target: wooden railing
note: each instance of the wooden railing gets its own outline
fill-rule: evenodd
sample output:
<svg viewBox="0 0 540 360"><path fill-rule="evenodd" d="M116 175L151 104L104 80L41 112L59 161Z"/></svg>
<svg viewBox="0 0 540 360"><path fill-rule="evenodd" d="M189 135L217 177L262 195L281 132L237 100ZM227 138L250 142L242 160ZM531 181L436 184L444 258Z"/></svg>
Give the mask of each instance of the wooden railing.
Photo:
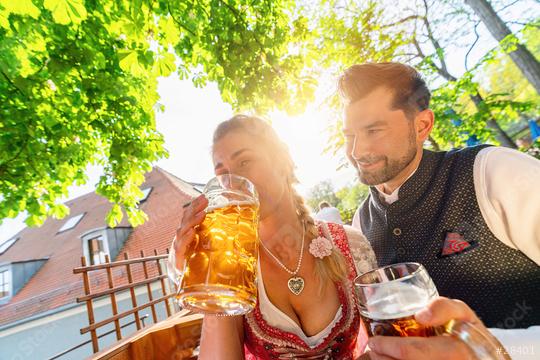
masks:
<svg viewBox="0 0 540 360"><path fill-rule="evenodd" d="M127 338L120 341L107 349L93 355L90 360L160 360L169 359L173 360L188 359L196 359L198 355L198 348L202 324L203 315L197 314L191 314L187 311L182 311L167 319L151 326L146 327Z"/></svg>
<svg viewBox="0 0 540 360"><path fill-rule="evenodd" d="M128 255L124 253L124 260L113 262L106 256L105 263L87 266L86 257L81 257L81 266L72 270L76 274L82 274L84 290L84 295L77 298L77 302L86 302L87 312L89 325L79 330L81 334L90 333L93 351L95 353L99 351L97 330L113 322L117 340L122 340L122 327L119 320L133 315L137 331L142 329L139 312L144 309L150 308L153 322L158 323L158 317L156 309L157 304L164 303L168 318L172 314L170 298L174 296L174 292L168 292L165 280L167 276L163 271L160 262L167 258L167 254L159 255L154 249L154 255L146 257L143 251L140 252L140 258L129 259ZM103 320L96 321L93 301L109 296L113 315ZM129 290L132 308L119 313L117 299L117 294ZM146 287L148 302L138 304L136 292L137 287ZM157 283L161 288L161 295L155 298L152 288L152 283ZM142 266L142 273L140 269L134 276L133 266ZM127 283L115 287L115 275L117 280ZM104 270L106 274L106 286L104 280L103 271L99 272L97 270ZM116 268L120 268L120 271L113 272Z"/></svg>

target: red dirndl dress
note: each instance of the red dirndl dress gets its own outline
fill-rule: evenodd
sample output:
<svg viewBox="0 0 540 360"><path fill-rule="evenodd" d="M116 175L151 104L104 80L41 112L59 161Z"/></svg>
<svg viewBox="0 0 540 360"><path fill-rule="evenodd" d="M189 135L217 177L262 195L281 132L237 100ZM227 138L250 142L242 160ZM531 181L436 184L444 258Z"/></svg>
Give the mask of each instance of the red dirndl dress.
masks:
<svg viewBox="0 0 540 360"><path fill-rule="evenodd" d="M319 345L313 348L308 345L296 334L270 326L263 318L258 303L253 311L244 316L244 350L246 360L267 359L288 359L317 354L322 359L338 359L342 360L355 359L364 351L367 343L367 334L361 322L352 280L357 276L353 258L350 251L347 237L343 226L332 223L327 223L328 228L334 244L342 253L346 260L348 268L348 275L347 279L336 285L342 309L342 316L334 325L331 331ZM323 236L323 223L318 223L319 233Z"/></svg>

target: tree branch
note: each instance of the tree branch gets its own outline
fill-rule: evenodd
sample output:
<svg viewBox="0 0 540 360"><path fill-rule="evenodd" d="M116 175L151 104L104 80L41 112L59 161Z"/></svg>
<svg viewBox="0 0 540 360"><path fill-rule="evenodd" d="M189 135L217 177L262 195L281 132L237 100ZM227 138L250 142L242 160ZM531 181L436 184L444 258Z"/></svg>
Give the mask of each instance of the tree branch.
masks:
<svg viewBox="0 0 540 360"><path fill-rule="evenodd" d="M336 6L335 9L340 10L346 11L346 12L350 13L355 16L359 16L358 12L350 10L349 6Z"/></svg>
<svg viewBox="0 0 540 360"><path fill-rule="evenodd" d="M506 23L521 25L525 26L529 26L533 27L540 28L540 24L532 22L530 23L525 23L517 21L507 21Z"/></svg>
<svg viewBox="0 0 540 360"><path fill-rule="evenodd" d="M1 163L0 164L0 170L1 168L3 172L7 170L7 164L15 160L19 157L26 146L27 141L27 137L24 141L24 143L19 150L17 154L10 159L7 160Z"/></svg>
<svg viewBox="0 0 540 360"><path fill-rule="evenodd" d="M476 22L475 26L474 27L474 32L476 36L476 37L474 41L466 53L464 63L466 71L469 71L468 64L468 57L470 53L478 41L480 36L479 37L478 31L477 29L480 23L481 22Z"/></svg>
<svg viewBox="0 0 540 360"><path fill-rule="evenodd" d="M27 99L28 99L28 96L13 82L3 70L1 70L1 72L4 77L12 87L16 89L17 91Z"/></svg>
<svg viewBox="0 0 540 360"><path fill-rule="evenodd" d="M452 75L446 70L441 67L437 66L436 64L432 62L433 67L434 67L438 74L444 78L449 81L455 81L458 79ZM423 52L416 38L417 37L413 37L412 41L418 53L418 56L423 59L426 59L427 57Z"/></svg>
<svg viewBox="0 0 540 360"><path fill-rule="evenodd" d="M423 0L426 9L426 13L424 23L428 32L428 37L435 48L437 56L441 61L441 66L437 66L434 62L430 62L439 75L449 81L455 81L458 79L451 75L447 70L443 52L439 42L435 39L430 27L427 19L428 11L428 7L427 0ZM489 117L486 121L486 125L494 130L495 130L497 139L505 146L513 148L517 148L513 141L500 126L490 112ZM469 93L469 97L478 109L479 104L484 101L478 90L473 93ZM416 38L416 33L412 40L415 47L420 57L424 59L427 58L424 54Z"/></svg>
<svg viewBox="0 0 540 360"><path fill-rule="evenodd" d="M401 24L414 19L423 19L423 16L417 15L411 15L395 22L389 24L381 25L381 28L386 28Z"/></svg>
<svg viewBox="0 0 540 360"><path fill-rule="evenodd" d="M521 0L516 0L509 4L496 11L498 13L499 13L512 6L519 2L523 1Z"/></svg>
<svg viewBox="0 0 540 360"><path fill-rule="evenodd" d="M428 12L429 8L427 0L423 0L425 8L425 16L423 17L423 21L427 31L427 35L434 47L438 58L441 63L441 68L444 72L448 74L446 63L443 54L444 50L438 41L434 36L434 34L432 30L431 25L428 19Z"/></svg>
<svg viewBox="0 0 540 360"><path fill-rule="evenodd" d="M197 2L199 6L199 9L204 12L207 17L207 19L211 19L211 17L210 13L206 10L204 6L199 4L199 2Z"/></svg>
<svg viewBox="0 0 540 360"><path fill-rule="evenodd" d="M192 35L195 37L196 37L196 33L185 25L180 22L180 21L176 19L172 12L169 4L167 4L168 10L170 15L174 22L187 31Z"/></svg>

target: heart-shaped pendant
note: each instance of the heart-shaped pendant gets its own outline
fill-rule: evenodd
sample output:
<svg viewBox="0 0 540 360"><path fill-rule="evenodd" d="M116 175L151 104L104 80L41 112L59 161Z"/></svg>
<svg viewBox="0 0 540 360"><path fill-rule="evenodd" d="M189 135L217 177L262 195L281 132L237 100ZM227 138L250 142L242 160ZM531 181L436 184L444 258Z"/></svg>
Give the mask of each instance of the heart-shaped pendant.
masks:
<svg viewBox="0 0 540 360"><path fill-rule="evenodd" d="M304 279L301 277L295 276L297 277L291 277L288 281L288 287L293 294L298 295L301 293L304 287Z"/></svg>

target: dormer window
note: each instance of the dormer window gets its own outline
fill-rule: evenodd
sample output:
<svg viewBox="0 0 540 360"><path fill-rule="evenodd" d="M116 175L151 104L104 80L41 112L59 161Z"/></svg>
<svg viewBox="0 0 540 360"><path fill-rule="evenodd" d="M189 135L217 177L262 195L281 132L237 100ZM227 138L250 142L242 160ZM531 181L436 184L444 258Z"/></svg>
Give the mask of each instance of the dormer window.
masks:
<svg viewBox="0 0 540 360"><path fill-rule="evenodd" d="M142 190L143 194L143 196L139 201L139 203L145 202L151 192L153 188L151 187L149 187Z"/></svg>
<svg viewBox="0 0 540 360"><path fill-rule="evenodd" d="M8 303L14 295L18 293L25 285L30 278L36 273L47 260L46 258L26 261L19 261L8 263L4 263L0 268L0 305Z"/></svg>
<svg viewBox="0 0 540 360"><path fill-rule="evenodd" d="M68 219L60 229L58 232L59 233L69 230L75 227L81 220L84 217L85 213L83 213L72 217Z"/></svg>
<svg viewBox="0 0 540 360"><path fill-rule="evenodd" d="M8 239L1 243L0 244L0 255L1 255L7 251L19 238L18 237L14 237L9 239Z"/></svg>
<svg viewBox="0 0 540 360"><path fill-rule="evenodd" d="M11 271L9 266L4 267L0 268L0 300L5 300L11 296Z"/></svg>
<svg viewBox="0 0 540 360"><path fill-rule="evenodd" d="M105 263L105 255L109 255L105 248L106 246L104 237L101 235L87 240L89 259L91 265L95 265Z"/></svg>
<svg viewBox="0 0 540 360"><path fill-rule="evenodd" d="M80 236L82 242L83 252L88 264L95 265L105 263L107 254L112 261L116 258L132 230L130 227L117 227L113 229L109 228L98 228L90 230Z"/></svg>
<svg viewBox="0 0 540 360"><path fill-rule="evenodd" d="M107 228L101 228L92 230L86 233L81 236L83 248L83 252L87 260L90 265L96 265L100 264L105 263L105 259L106 255L110 255L107 232Z"/></svg>

